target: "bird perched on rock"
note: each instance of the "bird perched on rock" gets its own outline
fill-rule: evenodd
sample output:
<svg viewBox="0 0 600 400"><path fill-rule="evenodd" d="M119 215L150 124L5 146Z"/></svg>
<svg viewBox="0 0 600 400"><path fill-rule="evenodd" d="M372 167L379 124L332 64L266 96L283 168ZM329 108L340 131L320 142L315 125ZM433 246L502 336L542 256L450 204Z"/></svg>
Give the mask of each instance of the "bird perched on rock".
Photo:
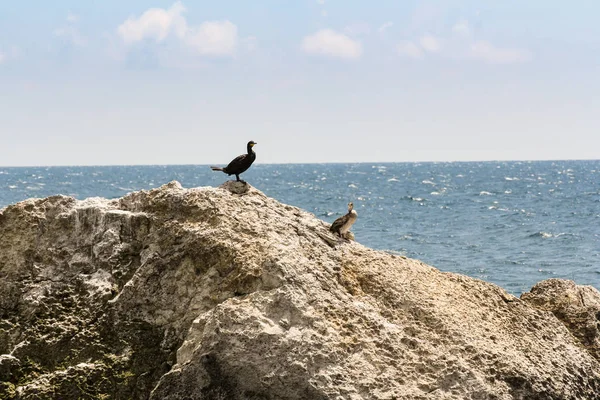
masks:
<svg viewBox="0 0 600 400"><path fill-rule="evenodd" d="M234 159L224 168L211 166L212 171L221 171L229 175L235 175L237 181L245 183L247 182L240 180L239 175L247 170L252 164L256 158L256 154L252 148L257 142L251 141L247 143L247 154L240 155Z"/></svg>
<svg viewBox="0 0 600 400"><path fill-rule="evenodd" d="M343 238L347 238L347 234L351 227L355 222L357 218L357 214L355 210L353 210L353 204L351 201L348 205L348 213L339 218L334 221L330 228L330 231L337 234Z"/></svg>

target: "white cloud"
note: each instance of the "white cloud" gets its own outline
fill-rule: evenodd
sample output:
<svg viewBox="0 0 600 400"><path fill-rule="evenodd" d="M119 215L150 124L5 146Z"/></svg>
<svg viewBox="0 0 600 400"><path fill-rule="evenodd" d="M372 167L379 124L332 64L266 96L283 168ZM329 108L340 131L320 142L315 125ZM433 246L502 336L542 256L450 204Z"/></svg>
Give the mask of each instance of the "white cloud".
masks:
<svg viewBox="0 0 600 400"><path fill-rule="evenodd" d="M56 29L54 32L54 36L60 37L73 44L77 46L85 46L87 42L85 38L81 35L76 27L72 26L67 26Z"/></svg>
<svg viewBox="0 0 600 400"><path fill-rule="evenodd" d="M419 41L420 44L422 48L429 52L436 52L440 51L441 47L441 43L439 39L431 35L427 34L427 35L422 36Z"/></svg>
<svg viewBox="0 0 600 400"><path fill-rule="evenodd" d="M79 16L70 12L69 12L67 16L67 22L71 23L75 23L79 21Z"/></svg>
<svg viewBox="0 0 600 400"><path fill-rule="evenodd" d="M307 36L303 39L302 46L303 50L310 54L316 54L349 59L355 59L360 57L362 53L362 45L357 41L353 40L347 36L330 29L323 29L312 35Z"/></svg>
<svg viewBox="0 0 600 400"><path fill-rule="evenodd" d="M182 14L186 9L179 0L168 10L157 8L152 8L144 12L139 18L131 17L118 27L118 33L126 44L130 44L141 41L145 39L153 39L157 42L162 42L173 30L179 37L183 36L187 28L186 22Z"/></svg>
<svg viewBox="0 0 600 400"><path fill-rule="evenodd" d="M470 50L470 55L474 58L482 60L489 63L498 64L508 64L525 62L531 60L531 55L527 50L511 48L499 48L487 41L481 40L472 43Z"/></svg>
<svg viewBox="0 0 600 400"><path fill-rule="evenodd" d="M185 42L195 49L201 54L206 55L232 55L236 48L238 39L237 34L237 27L229 21L211 21L203 23L196 28L192 28L185 33Z"/></svg>
<svg viewBox="0 0 600 400"><path fill-rule="evenodd" d="M172 35L198 54L209 56L232 56L235 52L240 41L237 26L228 20L216 21L206 21L197 26L189 26L183 14L186 10L182 3L178 1L168 9L154 8L145 11L139 18L131 17L118 27L117 31L125 44L130 45L145 40L152 40L158 43L164 41ZM255 37L249 37L241 40L247 45L247 49L256 47L257 41Z"/></svg>
<svg viewBox="0 0 600 400"><path fill-rule="evenodd" d="M379 33L382 33L387 29L393 26L393 22L389 21L381 25L378 30L379 30Z"/></svg>
<svg viewBox="0 0 600 400"><path fill-rule="evenodd" d="M321 16L323 17L327 17L328 15L328 13L325 9L321 10ZM325 0L318 0L316 1L319 5L323 6L325 4Z"/></svg>
<svg viewBox="0 0 600 400"><path fill-rule="evenodd" d="M76 46L85 46L87 42L86 38L80 33L78 28L76 25L79 20L78 16L69 12L66 19L67 24L59 28L55 29L53 33L57 37L61 38L70 43Z"/></svg>
<svg viewBox="0 0 600 400"><path fill-rule="evenodd" d="M2 49L4 50L0 49L0 64L11 62L20 58L21 54L21 50L16 46L12 46Z"/></svg>
<svg viewBox="0 0 600 400"><path fill-rule="evenodd" d="M421 37L418 43L407 40L400 42L397 47L398 54L407 57L415 59L421 59L425 57L425 53L436 53L443 57L458 59L465 59L478 60L493 64L509 64L526 62L530 60L532 56L529 51L524 49L510 48L500 48L485 40L471 41L458 41L448 42L448 46L442 49L441 40L429 35Z"/></svg>
<svg viewBox="0 0 600 400"><path fill-rule="evenodd" d="M468 36L470 33L470 27L468 21L464 20L461 20L454 25L452 29L453 33L464 36Z"/></svg>
<svg viewBox="0 0 600 400"><path fill-rule="evenodd" d="M397 46L397 50L400 55L415 59L419 59L423 58L423 52L420 47L415 44L414 42L410 41L403 41Z"/></svg>
<svg viewBox="0 0 600 400"><path fill-rule="evenodd" d="M396 48L399 55L416 59L426 58L430 53L440 57L458 60L470 60L486 62L492 64L511 64L531 61L532 55L527 49L517 48L506 48L498 47L489 41L485 40L476 40L471 24L465 19L460 19L446 32L436 32L436 36L428 33L421 36L412 36L399 43Z"/></svg>

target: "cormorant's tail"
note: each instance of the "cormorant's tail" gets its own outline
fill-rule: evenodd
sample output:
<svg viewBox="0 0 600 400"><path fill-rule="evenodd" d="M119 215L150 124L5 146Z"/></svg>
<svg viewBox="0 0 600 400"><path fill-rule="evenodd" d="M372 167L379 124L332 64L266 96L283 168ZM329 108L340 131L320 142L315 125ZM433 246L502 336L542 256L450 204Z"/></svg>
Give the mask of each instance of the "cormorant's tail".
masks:
<svg viewBox="0 0 600 400"><path fill-rule="evenodd" d="M219 167L211 166L210 168L214 171L223 171L223 168Z"/></svg>

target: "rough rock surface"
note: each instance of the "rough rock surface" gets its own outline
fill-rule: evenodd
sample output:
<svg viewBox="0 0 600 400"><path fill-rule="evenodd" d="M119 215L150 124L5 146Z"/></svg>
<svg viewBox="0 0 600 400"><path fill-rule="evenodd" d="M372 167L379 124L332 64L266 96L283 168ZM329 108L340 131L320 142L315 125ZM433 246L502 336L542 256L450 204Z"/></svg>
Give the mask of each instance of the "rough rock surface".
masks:
<svg viewBox="0 0 600 400"><path fill-rule="evenodd" d="M184 189L175 181L160 188L133 193L116 200L94 198L81 201L62 196L28 200L0 210L0 398L35 399L429 399L591 399L600 397L600 369L595 345L586 333L591 319L578 317L581 307L597 307L598 291L561 282L548 290L538 285L521 301L492 284L451 273L444 273L420 262L369 249L357 243L335 239L328 231L328 225L307 212L275 201L252 187L238 195L221 188ZM566 284L555 293L584 293L581 302L552 303L553 289Z"/></svg>
<svg viewBox="0 0 600 400"><path fill-rule="evenodd" d="M599 362L600 360L600 292L591 286L578 286L572 280L550 279L536 284L530 292L522 294L521 299L539 309L550 311L560 320L564 323L571 332L580 342Z"/></svg>

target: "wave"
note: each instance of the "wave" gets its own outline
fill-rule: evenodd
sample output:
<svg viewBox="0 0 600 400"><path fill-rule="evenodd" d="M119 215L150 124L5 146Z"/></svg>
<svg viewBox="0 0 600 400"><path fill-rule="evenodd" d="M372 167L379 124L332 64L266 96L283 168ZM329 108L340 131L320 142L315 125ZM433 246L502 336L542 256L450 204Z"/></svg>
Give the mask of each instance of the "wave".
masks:
<svg viewBox="0 0 600 400"><path fill-rule="evenodd" d="M504 212L508 212L512 210L509 209L504 207L500 207L495 205L491 206L488 206L488 210L496 210Z"/></svg>
<svg viewBox="0 0 600 400"><path fill-rule="evenodd" d="M544 275L556 275L556 272L545 269L541 269L541 268L536 271Z"/></svg>
<svg viewBox="0 0 600 400"><path fill-rule="evenodd" d="M565 232L559 233L552 233L540 231L529 235L528 237L540 237L545 239L552 238L580 238L580 235L572 233Z"/></svg>
<svg viewBox="0 0 600 400"><path fill-rule="evenodd" d="M426 199L418 197L408 196L403 196L402 199L407 200L420 202L427 201Z"/></svg>
<svg viewBox="0 0 600 400"><path fill-rule="evenodd" d="M528 237L533 237L549 238L556 237L551 233L541 231L529 235Z"/></svg>
<svg viewBox="0 0 600 400"><path fill-rule="evenodd" d="M486 191L481 191L479 194L479 196L483 196L488 195L488 196L490 195L494 195L493 193Z"/></svg>

